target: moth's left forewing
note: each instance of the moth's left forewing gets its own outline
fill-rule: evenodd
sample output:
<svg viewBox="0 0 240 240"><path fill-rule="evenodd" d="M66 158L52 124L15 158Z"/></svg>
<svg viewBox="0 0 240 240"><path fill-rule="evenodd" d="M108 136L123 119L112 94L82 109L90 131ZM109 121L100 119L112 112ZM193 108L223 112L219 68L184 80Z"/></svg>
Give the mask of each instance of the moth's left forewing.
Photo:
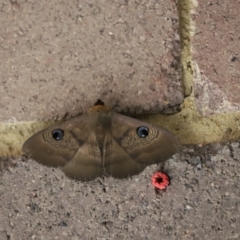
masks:
<svg viewBox="0 0 240 240"><path fill-rule="evenodd" d="M111 136L126 153L135 161L142 164L148 165L161 162L167 159L180 150L181 144L177 137L172 134L166 130L130 117L119 114L111 112ZM146 127L148 130L148 135L145 137L139 137L137 132L140 127Z"/></svg>

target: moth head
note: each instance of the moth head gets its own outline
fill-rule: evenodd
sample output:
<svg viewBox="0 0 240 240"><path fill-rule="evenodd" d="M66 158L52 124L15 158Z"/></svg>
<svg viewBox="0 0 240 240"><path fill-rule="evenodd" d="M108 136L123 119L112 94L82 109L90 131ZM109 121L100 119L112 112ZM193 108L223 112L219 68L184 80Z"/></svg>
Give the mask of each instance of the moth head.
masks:
<svg viewBox="0 0 240 240"><path fill-rule="evenodd" d="M93 107L91 107L88 111L88 113L108 113L110 110L110 108L106 106L105 106L104 102L99 99L95 102L95 103Z"/></svg>
<svg viewBox="0 0 240 240"><path fill-rule="evenodd" d="M95 103L94 106L98 106L99 105L104 106L105 105L103 101L100 100L102 99L98 99Z"/></svg>

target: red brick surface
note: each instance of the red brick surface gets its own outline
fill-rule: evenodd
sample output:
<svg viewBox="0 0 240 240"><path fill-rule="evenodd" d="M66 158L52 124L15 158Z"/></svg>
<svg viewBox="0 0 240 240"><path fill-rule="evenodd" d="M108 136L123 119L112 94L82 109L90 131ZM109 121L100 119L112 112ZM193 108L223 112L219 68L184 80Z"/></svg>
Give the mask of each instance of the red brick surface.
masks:
<svg viewBox="0 0 240 240"><path fill-rule="evenodd" d="M240 33L240 19L239 15L240 9L240 1L225 0L221 1L214 0L214 1L203 0L198 1L198 5L192 17L195 27L195 34L192 40L193 61L195 65L194 82L194 91L197 108L200 113L204 116L219 113L235 112L240 110Z"/></svg>

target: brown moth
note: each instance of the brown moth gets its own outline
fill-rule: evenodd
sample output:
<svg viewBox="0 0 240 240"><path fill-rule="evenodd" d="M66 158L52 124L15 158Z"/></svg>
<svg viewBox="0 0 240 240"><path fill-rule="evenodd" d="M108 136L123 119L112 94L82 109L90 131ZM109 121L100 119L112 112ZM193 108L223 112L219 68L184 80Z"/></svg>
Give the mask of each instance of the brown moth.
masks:
<svg viewBox="0 0 240 240"><path fill-rule="evenodd" d="M99 99L95 104L87 113L64 122L45 129L35 134L26 141L23 146L23 152L30 157L45 165L55 167L59 166L66 175L73 178L83 180L90 180L103 175L112 176L118 178L124 178L139 173L148 165L161 162L169 158L180 149L181 145L178 139L171 133L166 130L124 115L119 114L112 111Z"/></svg>

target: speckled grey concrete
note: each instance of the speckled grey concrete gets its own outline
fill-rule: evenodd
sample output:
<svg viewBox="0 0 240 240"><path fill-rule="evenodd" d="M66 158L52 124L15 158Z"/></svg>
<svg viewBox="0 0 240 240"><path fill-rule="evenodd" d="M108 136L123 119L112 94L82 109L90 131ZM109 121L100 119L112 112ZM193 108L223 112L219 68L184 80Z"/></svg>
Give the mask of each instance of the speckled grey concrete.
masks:
<svg viewBox="0 0 240 240"><path fill-rule="evenodd" d="M17 161L17 166L5 171L1 179L0 188L0 240L31 239L69 239L73 240L82 239L112 239L156 240L160 239L171 240L178 239L215 240L240 239L240 219L239 215L240 191L239 183L240 179L239 169L240 165L240 143L233 143L222 146L218 144L197 149L193 148L185 149L181 155L176 155L165 163L164 170L172 177L171 184L166 190L157 195L150 181L152 173L156 171L157 166L148 167L143 173L125 180L120 180L111 178L99 179L87 183L70 180L58 169L47 168L29 160L25 162Z"/></svg>
<svg viewBox="0 0 240 240"><path fill-rule="evenodd" d="M121 1L117 0L81 1L70 0L28 1L18 0L20 1L5 1L1 6L0 23L0 69L1 73L0 84L0 122L7 122L13 119L17 122L44 119L60 118L67 113L74 115L84 112L99 98L118 111L137 113L159 112L165 109L183 103L183 88L181 82L180 44L178 12L175 1Z"/></svg>

